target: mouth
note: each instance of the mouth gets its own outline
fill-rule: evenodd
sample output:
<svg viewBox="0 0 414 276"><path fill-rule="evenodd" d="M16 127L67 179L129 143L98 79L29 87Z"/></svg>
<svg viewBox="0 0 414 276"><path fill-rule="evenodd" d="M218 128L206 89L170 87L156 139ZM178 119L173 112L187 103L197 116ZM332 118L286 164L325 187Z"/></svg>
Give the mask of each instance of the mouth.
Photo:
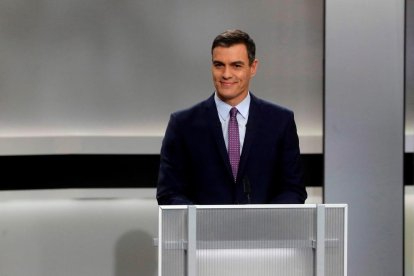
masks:
<svg viewBox="0 0 414 276"><path fill-rule="evenodd" d="M233 82L224 82L222 81L220 82L221 86L226 87L230 87L234 85L235 84L237 83Z"/></svg>

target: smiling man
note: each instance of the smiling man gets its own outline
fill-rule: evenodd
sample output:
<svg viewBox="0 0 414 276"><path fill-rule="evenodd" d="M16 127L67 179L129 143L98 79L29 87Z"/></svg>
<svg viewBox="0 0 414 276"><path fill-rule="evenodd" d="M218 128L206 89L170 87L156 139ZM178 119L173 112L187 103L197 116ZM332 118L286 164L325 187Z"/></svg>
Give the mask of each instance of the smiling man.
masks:
<svg viewBox="0 0 414 276"><path fill-rule="evenodd" d="M213 48L212 53L212 70L214 85L216 89L217 95L222 101L232 106L236 106L247 97L249 90L249 83L251 78L255 75L258 61L257 59L249 60L247 53L246 45L241 43L242 44L236 44L230 47L222 46L219 45Z"/></svg>
<svg viewBox="0 0 414 276"><path fill-rule="evenodd" d="M302 183L299 144L293 112L285 108L257 98L249 90L250 81L256 73L259 61L255 58L255 44L248 34L239 30L229 30L215 37L212 46L212 73L215 92L206 100L188 109L172 114L166 131L162 146L157 193L157 200L160 205L183 204L303 204L307 196L305 188Z"/></svg>

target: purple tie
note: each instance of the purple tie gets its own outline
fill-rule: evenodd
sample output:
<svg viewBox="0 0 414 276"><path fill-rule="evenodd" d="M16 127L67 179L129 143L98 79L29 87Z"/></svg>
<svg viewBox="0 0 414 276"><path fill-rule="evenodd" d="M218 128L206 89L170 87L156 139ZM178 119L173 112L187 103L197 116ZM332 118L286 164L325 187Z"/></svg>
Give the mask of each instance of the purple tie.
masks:
<svg viewBox="0 0 414 276"><path fill-rule="evenodd" d="M237 112L238 112L237 108L233 107L230 111L230 120L228 126L228 153L234 179L234 181L236 181L239 163L240 157L240 148L239 131L237 119Z"/></svg>

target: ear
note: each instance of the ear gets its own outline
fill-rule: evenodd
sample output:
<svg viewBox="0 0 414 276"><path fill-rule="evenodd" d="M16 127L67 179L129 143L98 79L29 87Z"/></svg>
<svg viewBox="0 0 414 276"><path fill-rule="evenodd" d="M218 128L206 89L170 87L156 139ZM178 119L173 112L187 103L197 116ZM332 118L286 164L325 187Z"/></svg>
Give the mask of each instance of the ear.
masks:
<svg viewBox="0 0 414 276"><path fill-rule="evenodd" d="M259 60L255 59L250 66L251 77L255 76L256 74L257 69L258 65L258 61Z"/></svg>

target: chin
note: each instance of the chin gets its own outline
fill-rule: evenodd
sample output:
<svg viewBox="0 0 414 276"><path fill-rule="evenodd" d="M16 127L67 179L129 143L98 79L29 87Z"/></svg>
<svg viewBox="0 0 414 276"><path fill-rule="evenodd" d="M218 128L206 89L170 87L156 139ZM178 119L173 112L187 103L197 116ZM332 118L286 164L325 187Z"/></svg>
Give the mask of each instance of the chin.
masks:
<svg viewBox="0 0 414 276"><path fill-rule="evenodd" d="M226 101L231 100L237 97L237 96L234 95L229 93L218 93L218 95L221 99Z"/></svg>

